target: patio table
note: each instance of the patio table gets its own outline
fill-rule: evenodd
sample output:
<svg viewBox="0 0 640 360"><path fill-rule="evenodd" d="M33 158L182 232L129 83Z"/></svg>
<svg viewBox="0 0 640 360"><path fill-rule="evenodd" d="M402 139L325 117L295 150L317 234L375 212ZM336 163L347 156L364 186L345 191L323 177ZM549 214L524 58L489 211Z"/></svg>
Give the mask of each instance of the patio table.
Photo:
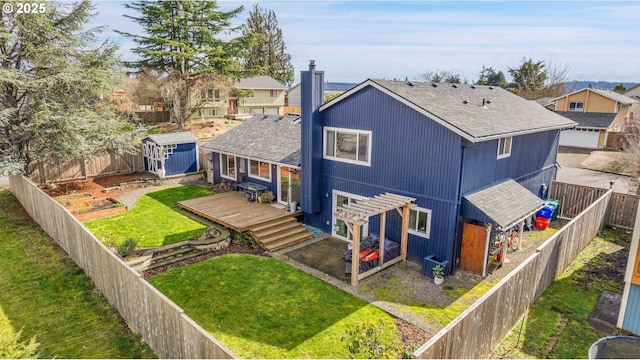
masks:
<svg viewBox="0 0 640 360"><path fill-rule="evenodd" d="M260 194L268 190L268 187L263 185L251 182L244 182L237 185L239 189L245 192L246 196L249 201L257 201Z"/></svg>

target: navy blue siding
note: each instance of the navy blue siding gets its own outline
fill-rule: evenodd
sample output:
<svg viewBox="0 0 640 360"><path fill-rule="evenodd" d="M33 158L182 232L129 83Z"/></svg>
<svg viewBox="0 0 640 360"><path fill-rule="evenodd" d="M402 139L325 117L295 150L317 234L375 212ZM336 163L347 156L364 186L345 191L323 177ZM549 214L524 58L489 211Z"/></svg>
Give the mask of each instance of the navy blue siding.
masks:
<svg viewBox="0 0 640 360"><path fill-rule="evenodd" d="M541 133L530 134L513 137L511 154L508 158L497 159L498 140L489 141L477 144L471 144L465 148L463 167L463 176L461 188L462 194L468 193L499 181L509 178L516 180L535 194L539 194L540 187L543 182L550 186L551 176L555 176L555 170L549 170L555 166L557 154L559 131L555 130Z"/></svg>
<svg viewBox="0 0 640 360"><path fill-rule="evenodd" d="M622 329L633 333L640 336L640 285L630 284L628 300L627 303L622 326Z"/></svg>
<svg viewBox="0 0 640 360"><path fill-rule="evenodd" d="M305 221L330 233L332 190L338 190L362 196L370 196L390 192L417 198L418 206L432 210L431 234L430 239L410 235L407 258L420 264L425 256L434 255L440 259L453 261L453 241L457 216L458 181L460 172L461 138L449 130L374 88L366 88L322 112L322 126L366 130L370 130L372 143L371 166L358 165L329 160L322 160L321 197L323 205L319 214L306 214ZM400 220L399 215L388 213L387 237L396 241L400 240ZM369 232L378 232L379 217L370 220ZM322 158L322 152L314 154L316 158Z"/></svg>
<svg viewBox="0 0 640 360"><path fill-rule="evenodd" d="M270 182L266 180L250 177L248 173L249 169L249 164L248 159L236 156L236 167L237 181L247 181L267 186L272 193L277 197L277 187L278 175L277 166L273 165L270 165L271 177L272 181ZM223 181L232 181L220 176L220 154L216 152L213 152L212 160L213 178L214 185Z"/></svg>
<svg viewBox="0 0 640 360"><path fill-rule="evenodd" d="M169 154L165 160L165 173L167 176L172 175L188 173L197 171L197 160L196 156L197 148L197 143L188 143L184 144L178 144L171 154Z"/></svg>

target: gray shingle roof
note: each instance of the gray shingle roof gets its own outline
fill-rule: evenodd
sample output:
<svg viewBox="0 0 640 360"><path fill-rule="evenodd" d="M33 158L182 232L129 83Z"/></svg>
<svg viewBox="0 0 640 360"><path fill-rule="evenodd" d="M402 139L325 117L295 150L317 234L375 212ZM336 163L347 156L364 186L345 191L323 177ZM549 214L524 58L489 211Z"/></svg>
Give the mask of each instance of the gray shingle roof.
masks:
<svg viewBox="0 0 640 360"><path fill-rule="evenodd" d="M518 221L529 215L534 213L545 205L544 201L532 193L514 180L509 179L485 189L465 195L464 198L481 211L500 226L506 228L513 226Z"/></svg>
<svg viewBox="0 0 640 360"><path fill-rule="evenodd" d="M287 90L286 86L269 76L259 76L251 78L244 79L237 81L233 86L238 89L264 89L283 90Z"/></svg>
<svg viewBox="0 0 640 360"><path fill-rule="evenodd" d="M617 114L615 113L595 113L573 112L563 112L557 111L556 113L565 117L578 123L577 128L592 128L605 129L609 128L612 123L615 119Z"/></svg>
<svg viewBox="0 0 640 360"><path fill-rule="evenodd" d="M149 139L159 145L180 144L187 143L191 143L198 142L198 139L188 132L176 132L172 133L166 133L149 135L144 139Z"/></svg>
<svg viewBox="0 0 640 360"><path fill-rule="evenodd" d="M460 84L439 83L434 86L430 83L386 80L368 80L321 107L321 111L346 98L351 94L360 90L367 86L373 86L387 93L469 140L475 142L493 139L500 137L573 127L575 123L544 108L534 101L529 101L501 88L481 85L476 86Z"/></svg>
<svg viewBox="0 0 640 360"><path fill-rule="evenodd" d="M219 135L201 147L216 151L264 161L280 163L299 167L301 160L301 130L299 116L277 115L256 115L233 128Z"/></svg>

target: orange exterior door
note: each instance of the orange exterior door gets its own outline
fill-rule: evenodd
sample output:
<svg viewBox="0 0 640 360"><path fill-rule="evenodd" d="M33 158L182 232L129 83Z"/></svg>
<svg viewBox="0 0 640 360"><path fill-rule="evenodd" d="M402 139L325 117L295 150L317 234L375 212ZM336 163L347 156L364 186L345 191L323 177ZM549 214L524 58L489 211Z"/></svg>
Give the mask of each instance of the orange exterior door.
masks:
<svg viewBox="0 0 640 360"><path fill-rule="evenodd" d="M462 241L460 264L460 270L469 272L480 275L484 275L486 265L487 245L487 227L465 223L463 228Z"/></svg>

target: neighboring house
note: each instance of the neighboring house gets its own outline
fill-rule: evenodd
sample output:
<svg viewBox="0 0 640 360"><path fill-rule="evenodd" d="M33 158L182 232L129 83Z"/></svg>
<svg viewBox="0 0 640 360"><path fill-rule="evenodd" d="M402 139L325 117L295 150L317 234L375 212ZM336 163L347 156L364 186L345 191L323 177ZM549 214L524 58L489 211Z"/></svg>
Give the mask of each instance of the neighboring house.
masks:
<svg viewBox="0 0 640 360"><path fill-rule="evenodd" d="M249 114L282 114L282 109L284 105L286 86L285 86L269 76L258 76L253 78L243 79L233 84L233 90L229 91L224 89L204 89L192 96L192 102L204 103L202 107L192 118L222 117L226 115Z"/></svg>
<svg viewBox="0 0 640 360"><path fill-rule="evenodd" d="M293 201L300 202L300 121L300 116L264 115L255 115L203 145L203 148L212 152L213 183L218 183L222 181L235 182L249 181L261 184L269 187L276 197L276 201L285 204Z"/></svg>
<svg viewBox="0 0 640 360"><path fill-rule="evenodd" d="M195 172L199 171L198 146L198 140L191 133L185 132L177 132L173 133L167 133L150 135L142 140L142 145L144 166L145 170L153 173L162 178L173 175Z"/></svg>
<svg viewBox="0 0 640 360"><path fill-rule="evenodd" d="M560 131L575 126L574 122L544 109L535 102L526 100L500 88L487 86L417 83L402 81L367 80L322 106L324 73L312 66L301 73L302 111L301 205L305 222L339 238L349 240L351 232L335 216L336 208L362 198L388 193L415 198L416 207L410 212L407 259L420 263L430 255L454 265L447 270L478 268L475 272L483 273L487 260L489 232L488 227L507 229L519 224L542 207L546 191L557 172L556 158ZM390 211L386 219L386 237L398 243L401 230L400 214ZM364 235L380 227L380 215L370 218L362 231Z"/></svg>
<svg viewBox="0 0 640 360"><path fill-rule="evenodd" d="M358 85L357 83L330 82L324 82L324 91L323 93L325 97L332 95L340 94ZM301 107L300 95L301 96L300 86L300 82L289 89L287 93L287 107Z"/></svg>
<svg viewBox="0 0 640 360"><path fill-rule="evenodd" d="M584 88L551 100L547 108L576 122L576 129L562 131L559 145L595 149L607 147L609 134L619 132L625 122L633 119L633 113L639 101L610 90L593 88Z"/></svg>
<svg viewBox="0 0 640 360"><path fill-rule="evenodd" d="M636 100L640 100L640 84L637 85L621 93L623 94L623 95L631 98Z"/></svg>

